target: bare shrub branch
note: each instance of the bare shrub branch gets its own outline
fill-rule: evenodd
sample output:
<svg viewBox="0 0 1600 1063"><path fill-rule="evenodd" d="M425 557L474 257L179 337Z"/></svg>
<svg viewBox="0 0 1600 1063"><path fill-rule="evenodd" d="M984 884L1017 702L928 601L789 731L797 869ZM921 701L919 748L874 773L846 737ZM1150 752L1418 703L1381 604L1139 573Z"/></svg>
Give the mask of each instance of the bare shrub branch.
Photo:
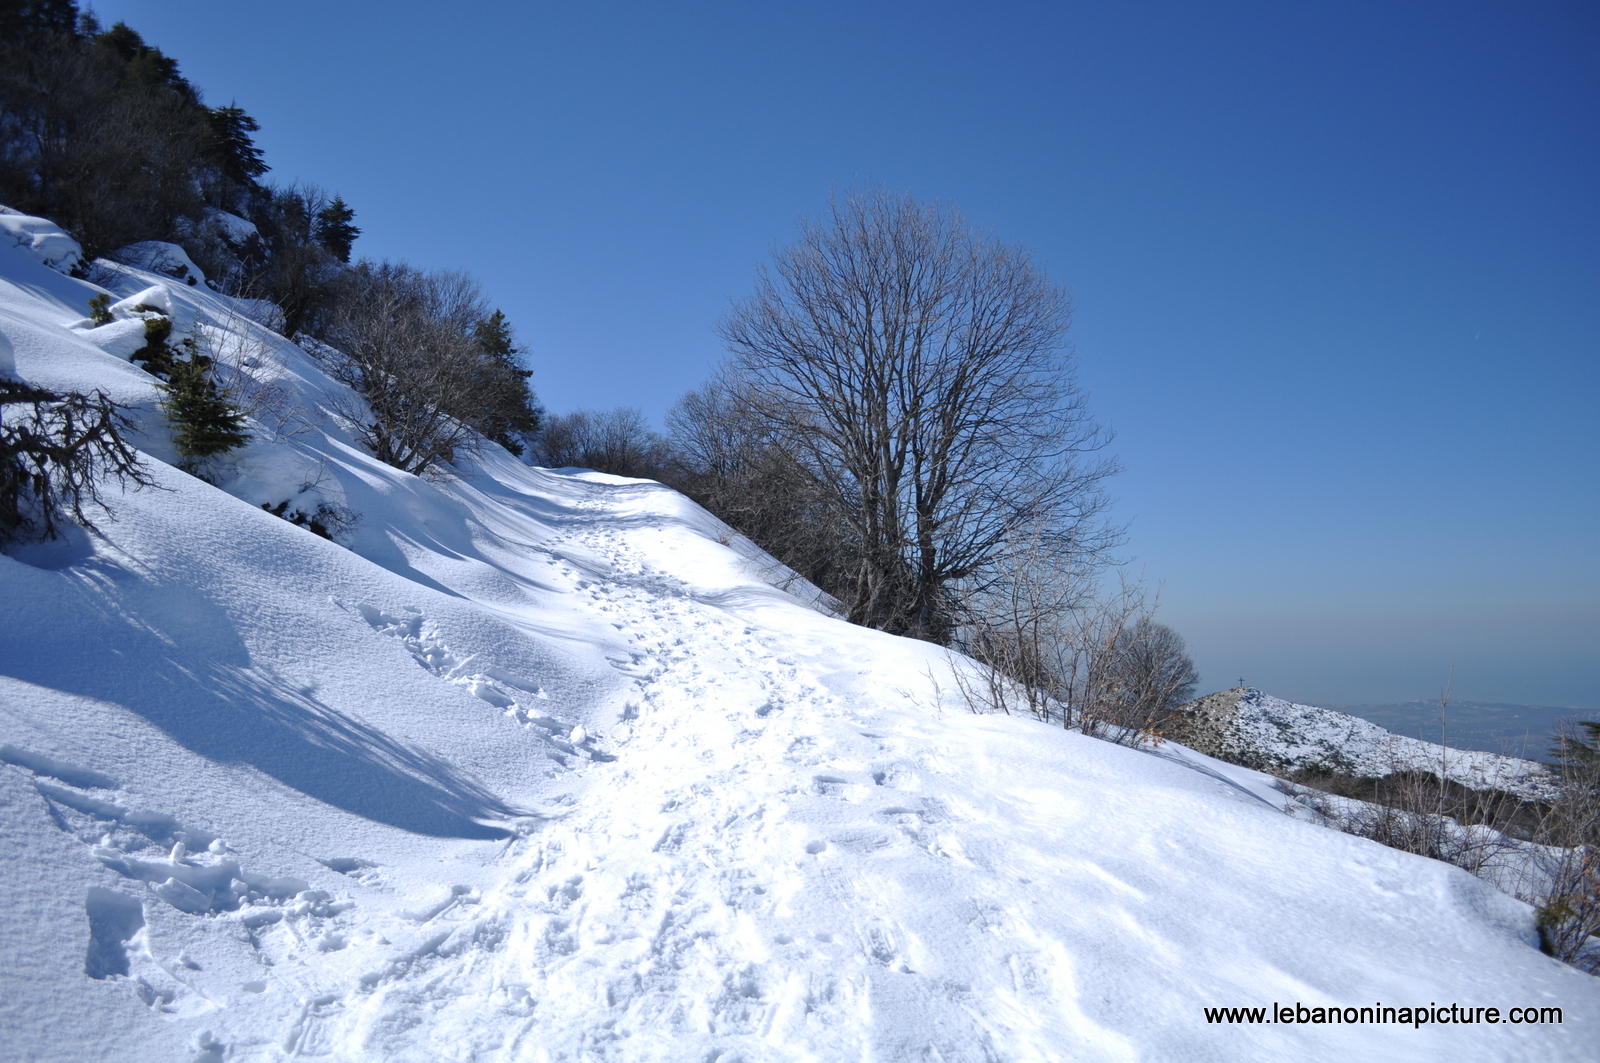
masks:
<svg viewBox="0 0 1600 1063"><path fill-rule="evenodd" d="M122 436L134 427L123 408L98 391L92 395L52 392L15 381L0 379L0 544L33 536L58 537L63 520L69 517L90 529L94 527L83 510L87 503L109 513L99 490L107 478L141 487L155 484L134 450Z"/></svg>

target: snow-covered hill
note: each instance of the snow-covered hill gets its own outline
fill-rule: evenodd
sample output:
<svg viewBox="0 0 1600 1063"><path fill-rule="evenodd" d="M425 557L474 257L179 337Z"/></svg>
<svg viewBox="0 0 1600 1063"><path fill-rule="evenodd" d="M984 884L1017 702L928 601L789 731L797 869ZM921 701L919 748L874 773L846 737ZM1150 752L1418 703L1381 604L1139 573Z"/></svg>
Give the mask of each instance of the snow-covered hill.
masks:
<svg viewBox="0 0 1600 1063"><path fill-rule="evenodd" d="M493 450L444 483L399 474L358 450L329 411L337 389L310 358L201 285L128 268L101 272L127 321L158 305L253 376L257 440L211 486L175 470L153 383L114 337L79 320L94 289L39 262L37 226L26 242L0 244L0 347L21 377L48 388L97 388L138 408L159 489L111 495L116 517L93 534L0 554L0 788L0 1058L23 1060L915 1060L1591 1060L1600 1026L1600 983L1539 954L1531 910L1461 871L1291 819L1269 779L1166 743L1154 756L1013 717L973 716L955 695L951 660L937 648L844 625L763 579L763 562L704 512L663 486L580 472L530 469ZM1562 1025L1208 1025L1204 1007L1270 1005L1560 1007ZM338 546L263 511L280 501L348 507L361 519Z"/></svg>
<svg viewBox="0 0 1600 1063"><path fill-rule="evenodd" d="M1545 765L1515 757L1451 748L1394 733L1364 719L1330 709L1284 701L1247 686L1209 695L1182 707L1172 736L1193 748L1227 761L1267 771L1282 772L1317 766L1356 776L1381 777L1401 771L1424 771L1445 776L1476 790L1499 789L1533 800L1552 800L1560 784Z"/></svg>

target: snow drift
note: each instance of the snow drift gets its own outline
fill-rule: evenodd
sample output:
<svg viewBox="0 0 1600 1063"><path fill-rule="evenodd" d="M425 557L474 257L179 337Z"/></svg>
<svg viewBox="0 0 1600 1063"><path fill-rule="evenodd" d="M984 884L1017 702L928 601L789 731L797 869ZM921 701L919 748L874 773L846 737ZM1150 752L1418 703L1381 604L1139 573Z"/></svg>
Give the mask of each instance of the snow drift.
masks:
<svg viewBox="0 0 1600 1063"><path fill-rule="evenodd" d="M101 531L0 554L0 825L8 858L0 880L0 1056L31 1060L656 1060L1591 1059L1600 1021L1600 984L1538 953L1531 910L1461 871L1293 820L1267 778L1168 743L1154 756L1013 717L973 716L954 694L950 659L937 648L847 626L761 579L766 564L693 503L654 483L524 467L492 447L446 483L401 475L354 448L336 416L338 386L247 307L163 273L103 264L96 274L113 299L159 307L212 351L255 405L254 440L205 483L176 471L153 380L80 320L96 287L49 268L70 261L44 230L10 222L32 242L0 245L0 327L20 377L46 388L98 389L136 409L158 489L118 494ZM1561 1025L1208 1025L1204 1007L1310 1005L1559 1006ZM336 545L261 509L331 501L360 517Z"/></svg>

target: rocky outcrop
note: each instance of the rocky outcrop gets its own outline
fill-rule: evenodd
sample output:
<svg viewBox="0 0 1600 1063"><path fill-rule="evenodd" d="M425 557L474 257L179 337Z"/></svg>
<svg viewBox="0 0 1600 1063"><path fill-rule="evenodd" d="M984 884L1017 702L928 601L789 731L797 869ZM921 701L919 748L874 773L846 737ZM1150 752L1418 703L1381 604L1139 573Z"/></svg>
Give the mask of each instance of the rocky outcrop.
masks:
<svg viewBox="0 0 1600 1063"><path fill-rule="evenodd" d="M1211 694L1179 708L1167 736L1206 755L1261 771L1283 775L1301 769L1321 769L1359 777L1381 777L1404 771L1424 771L1445 777L1476 790L1500 789L1528 799L1550 799L1558 787L1547 767L1532 761L1477 751L1458 750L1395 734L1369 721L1334 710L1284 701L1249 686Z"/></svg>

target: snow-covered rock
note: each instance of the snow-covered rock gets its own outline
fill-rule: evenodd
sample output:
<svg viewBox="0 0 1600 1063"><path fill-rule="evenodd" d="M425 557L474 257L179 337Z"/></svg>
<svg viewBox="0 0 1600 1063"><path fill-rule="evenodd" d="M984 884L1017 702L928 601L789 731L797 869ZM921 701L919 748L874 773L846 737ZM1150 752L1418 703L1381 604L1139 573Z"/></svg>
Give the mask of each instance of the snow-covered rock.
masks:
<svg viewBox="0 0 1600 1063"><path fill-rule="evenodd" d="M148 273L162 274L191 286L203 283L206 278L200 267L195 264L183 248L175 244L162 241L142 241L120 248L110 255L115 261Z"/></svg>
<svg viewBox="0 0 1600 1063"><path fill-rule="evenodd" d="M258 229L253 222L234 214L208 207L205 212L202 229L224 240L235 247L239 247L260 236Z"/></svg>
<svg viewBox="0 0 1600 1063"><path fill-rule="evenodd" d="M8 243L47 267L62 273L71 273L82 261L82 249L76 240L54 223L46 219L23 214L8 207L0 206L0 242Z"/></svg>
<svg viewBox="0 0 1600 1063"><path fill-rule="evenodd" d="M301 413L291 430L252 421L253 450L221 490L171 468L153 379L69 326L96 289L0 246L0 323L21 377L51 388L100 389L135 409L158 488L107 492L116 520L0 556L0 1055L14 1059L649 1060L1237 1060L1318 1059L1589 1060L1600 1028L1600 983L1540 954L1531 910L1462 871L1297 821L1270 778L1169 743L1142 753L1023 719L970 713L943 650L835 620L695 504L656 483L527 467L492 447L446 482L402 475L356 448L327 408L339 388L309 356L212 291L124 265L94 272L122 300L161 284L229 372L292 396ZM1370 1007L1374 1004L1561 1007L1562 1025L1209 1023L1208 1006ZM340 547L262 511L256 490L310 466L361 520Z"/></svg>
<svg viewBox="0 0 1600 1063"><path fill-rule="evenodd" d="M1170 737L1210 756L1263 771L1286 772L1317 766L1359 777L1382 777L1403 771L1422 771L1444 776L1476 790L1499 789L1533 800L1549 800L1557 793L1559 783L1545 765L1523 759L1477 751L1458 750L1391 732L1369 721L1334 710L1284 701L1249 686L1205 696L1181 708Z"/></svg>

